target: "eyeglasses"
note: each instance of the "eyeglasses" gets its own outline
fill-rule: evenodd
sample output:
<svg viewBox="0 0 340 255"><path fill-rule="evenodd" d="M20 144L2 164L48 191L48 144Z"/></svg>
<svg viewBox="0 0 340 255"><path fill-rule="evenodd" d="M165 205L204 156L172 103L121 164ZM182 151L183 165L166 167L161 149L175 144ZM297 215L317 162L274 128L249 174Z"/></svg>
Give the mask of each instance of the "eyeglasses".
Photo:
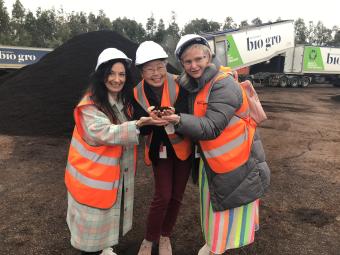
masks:
<svg viewBox="0 0 340 255"><path fill-rule="evenodd" d="M147 75L151 75L157 73L155 72L162 73L166 71L166 67L164 66L158 66L154 68L149 67L143 68L143 73L144 71Z"/></svg>
<svg viewBox="0 0 340 255"><path fill-rule="evenodd" d="M207 56L199 56L201 57L197 57L191 60L186 60L182 61L182 62L185 67L189 67L190 66L194 63L199 64L201 64L203 61Z"/></svg>

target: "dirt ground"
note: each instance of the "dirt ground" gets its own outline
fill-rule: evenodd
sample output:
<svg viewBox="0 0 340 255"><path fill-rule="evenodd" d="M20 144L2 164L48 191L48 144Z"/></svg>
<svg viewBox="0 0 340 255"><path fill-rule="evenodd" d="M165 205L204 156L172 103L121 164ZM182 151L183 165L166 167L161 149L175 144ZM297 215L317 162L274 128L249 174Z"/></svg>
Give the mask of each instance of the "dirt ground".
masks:
<svg viewBox="0 0 340 255"><path fill-rule="evenodd" d="M315 86L304 89L258 88L258 91L269 118L260 129L272 175L270 191L261 199L260 229L256 235L254 244L240 249L228 252L228 254L243 254L275 255L279 254L296 255L333 255L340 254L340 97L340 88L335 88L329 85ZM66 211L66 191L63 181L64 169L70 137L31 137L0 134L0 254L79 254L70 246L68 229L65 221ZM187 187L181 211L172 239L174 255L195 255L203 243L199 222L199 210L198 189L190 180ZM116 248L118 254L136 254L145 229L145 220L153 190L153 181L150 169L144 167L140 159L136 180L134 222L134 229L124 237ZM37 128L28 125L28 129Z"/></svg>

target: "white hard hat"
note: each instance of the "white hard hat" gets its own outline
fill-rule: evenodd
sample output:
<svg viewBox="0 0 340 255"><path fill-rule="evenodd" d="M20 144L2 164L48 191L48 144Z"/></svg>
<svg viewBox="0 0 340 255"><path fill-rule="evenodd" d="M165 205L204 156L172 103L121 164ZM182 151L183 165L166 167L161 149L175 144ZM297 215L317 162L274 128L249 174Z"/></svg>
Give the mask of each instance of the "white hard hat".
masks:
<svg viewBox="0 0 340 255"><path fill-rule="evenodd" d="M168 55L160 45L152 41L146 41L142 43L141 43L137 49L136 54L136 60L135 62L136 66L140 65L153 60L160 59L164 59L168 58Z"/></svg>
<svg viewBox="0 0 340 255"><path fill-rule="evenodd" d="M97 64L95 70L96 72L100 65L107 62L111 60L120 59L124 60L128 65L129 67L132 62L132 60L126 56L123 52L115 48L107 48L103 50L98 57Z"/></svg>
<svg viewBox="0 0 340 255"><path fill-rule="evenodd" d="M208 42L204 37L194 34L188 34L183 36L182 36L177 44L175 52L175 55L178 61L180 61L181 56L187 47L193 44L201 44L206 45L209 49L210 47Z"/></svg>

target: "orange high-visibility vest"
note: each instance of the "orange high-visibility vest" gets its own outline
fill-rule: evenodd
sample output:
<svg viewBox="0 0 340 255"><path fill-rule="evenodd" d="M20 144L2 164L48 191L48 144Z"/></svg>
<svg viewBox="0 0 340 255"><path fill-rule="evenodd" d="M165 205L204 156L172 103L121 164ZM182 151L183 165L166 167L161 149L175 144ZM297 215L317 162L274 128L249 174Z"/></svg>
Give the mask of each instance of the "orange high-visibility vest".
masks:
<svg viewBox="0 0 340 255"><path fill-rule="evenodd" d="M75 126L69 150L68 159L65 174L65 182L68 190L74 199L80 203L93 207L104 209L111 208L116 201L119 184L120 174L120 160L122 153L122 146L91 146L82 139L84 132L80 120L80 108L84 106L94 104L88 95L86 95L77 106L74 111Z"/></svg>
<svg viewBox="0 0 340 255"><path fill-rule="evenodd" d="M221 133L219 136L211 140L205 140L199 141L202 151L210 168L217 173L224 173L229 172L244 164L249 159L251 148L256 126L249 115L249 106L245 92L241 86L243 101L241 107L237 110L227 126ZM208 105L208 101L211 89L214 83L215 82L227 76L226 69L221 69L218 75L213 80L206 84L203 88L197 95L194 104L194 116L201 117L205 115Z"/></svg>
<svg viewBox="0 0 340 255"><path fill-rule="evenodd" d="M136 175L138 160L138 150L137 145L134 145L134 175ZM127 110L127 114L129 118L132 118L133 114L133 110L132 108L128 108Z"/></svg>
<svg viewBox="0 0 340 255"><path fill-rule="evenodd" d="M177 98L179 91L179 85L175 81L175 76L167 73L167 78L164 82L161 102L161 106L166 106L168 107L173 106ZM181 136L174 133L175 134L168 134L169 140L173 147L177 157L181 160L185 160L188 159L191 153L191 144L190 140L186 137ZM136 100L142 107L146 111L151 106L145 94L144 85L144 79L134 88L134 96ZM149 157L149 150L152 138L152 134L147 136L145 140L145 153L144 160L146 165L151 165L151 161Z"/></svg>

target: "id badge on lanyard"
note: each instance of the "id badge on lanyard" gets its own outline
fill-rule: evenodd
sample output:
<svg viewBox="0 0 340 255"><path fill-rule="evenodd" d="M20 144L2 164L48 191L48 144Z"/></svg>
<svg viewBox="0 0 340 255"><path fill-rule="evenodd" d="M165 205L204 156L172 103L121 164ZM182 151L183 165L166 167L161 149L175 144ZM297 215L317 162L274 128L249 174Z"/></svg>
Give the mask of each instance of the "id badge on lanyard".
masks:
<svg viewBox="0 0 340 255"><path fill-rule="evenodd" d="M165 126L165 130L167 134L174 134L175 132L174 125L173 124L169 124Z"/></svg>
<svg viewBox="0 0 340 255"><path fill-rule="evenodd" d="M167 151L166 146L165 146L161 144L159 154L159 158L164 159L168 158L167 157Z"/></svg>

